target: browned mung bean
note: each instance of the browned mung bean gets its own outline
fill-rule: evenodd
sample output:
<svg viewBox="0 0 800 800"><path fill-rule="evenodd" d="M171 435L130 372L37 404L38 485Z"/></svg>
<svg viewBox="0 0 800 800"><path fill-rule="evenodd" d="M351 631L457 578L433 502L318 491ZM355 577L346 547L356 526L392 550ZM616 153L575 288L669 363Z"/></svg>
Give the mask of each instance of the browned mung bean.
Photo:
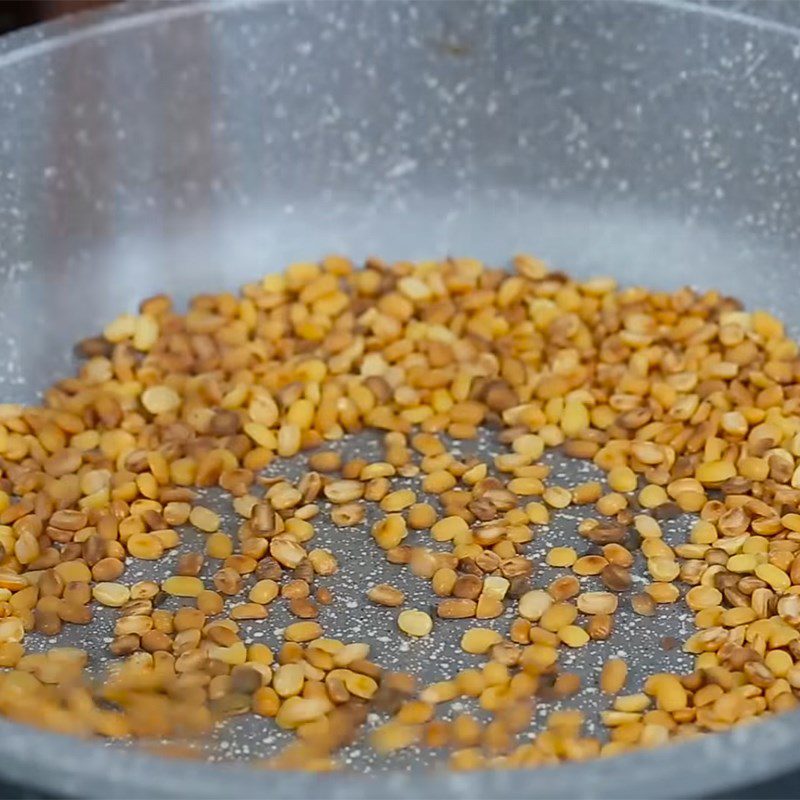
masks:
<svg viewBox="0 0 800 800"><path fill-rule="evenodd" d="M592 640L605 640L610 636L613 625L613 617L609 614L601 614L592 615L586 626L586 630Z"/></svg>
<svg viewBox="0 0 800 800"><path fill-rule="evenodd" d="M475 616L477 609L477 604L474 600L470 600L465 598L451 598L440 601L437 607L437 615L442 618L449 619L458 619L467 618Z"/></svg>
<svg viewBox="0 0 800 800"><path fill-rule="evenodd" d="M606 661L603 667L600 678L600 686L602 690L607 693L615 694L619 692L624 688L627 677L628 669L626 662L618 658L613 658Z"/></svg>
<svg viewBox="0 0 800 800"><path fill-rule="evenodd" d="M630 588L632 581L629 570L623 567L613 564L608 564L600 571L600 577L603 584L607 589L616 592L622 592Z"/></svg>
<svg viewBox="0 0 800 800"><path fill-rule="evenodd" d="M453 586L452 591L453 596L463 598L476 600L479 596L483 588L483 583L481 579L474 575L462 575L458 577Z"/></svg>
<svg viewBox="0 0 800 800"><path fill-rule="evenodd" d="M318 609L312 600L306 597L302 598L295 598L290 601L289 606L290 611L293 615L302 619L310 619L318 617Z"/></svg>
<svg viewBox="0 0 800 800"><path fill-rule="evenodd" d="M655 612L655 603L649 595L645 594L636 594L631 599L631 604L634 611L636 613L643 616L652 616Z"/></svg>
<svg viewBox="0 0 800 800"><path fill-rule="evenodd" d="M400 606L404 601L405 597L403 592L388 584L380 584L373 587L367 591L367 597L373 602L381 605L393 607Z"/></svg>
<svg viewBox="0 0 800 800"><path fill-rule="evenodd" d="M365 506L360 503L350 503L337 506L331 509L331 518L335 525L342 527L347 527L356 525L363 521L365 516Z"/></svg>
<svg viewBox="0 0 800 800"><path fill-rule="evenodd" d="M319 587L315 593L315 598L317 602L321 605L330 605L333 601L333 595L331 591L328 587Z"/></svg>

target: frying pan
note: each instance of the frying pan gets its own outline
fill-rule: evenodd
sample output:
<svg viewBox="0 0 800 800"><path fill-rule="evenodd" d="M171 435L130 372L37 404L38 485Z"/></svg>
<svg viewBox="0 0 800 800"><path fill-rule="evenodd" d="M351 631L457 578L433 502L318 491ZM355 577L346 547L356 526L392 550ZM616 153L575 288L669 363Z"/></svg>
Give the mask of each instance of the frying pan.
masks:
<svg viewBox="0 0 800 800"><path fill-rule="evenodd" d="M502 265L517 251L531 251L580 277L600 273L657 288L714 287L782 315L797 332L798 271L800 31L791 26L796 4L582 3L258 3L231 1L127 6L67 19L0 40L0 400L34 402L43 388L72 369L71 344L154 292L169 292L181 301L198 291L224 291L288 263L333 252L407 259L468 255ZM53 792L85 796L306 797L621 797L702 795L775 774L800 764L800 716L794 713L694 741L613 758L531 771L453 774L414 755L399 768L381 771L374 765L322 776L260 770L250 765L182 761L51 735L0 720L0 770L7 778ZM652 644L667 630L686 635L686 619L675 608L638 627L628 620L613 648L627 647L639 672L669 657ZM387 620L360 606L330 620L334 632L380 633ZM356 591L381 568L369 560L341 591ZM71 635L99 653L103 629ZM419 667L445 655L421 648L406 657ZM264 732L250 730L247 742L263 744Z"/></svg>

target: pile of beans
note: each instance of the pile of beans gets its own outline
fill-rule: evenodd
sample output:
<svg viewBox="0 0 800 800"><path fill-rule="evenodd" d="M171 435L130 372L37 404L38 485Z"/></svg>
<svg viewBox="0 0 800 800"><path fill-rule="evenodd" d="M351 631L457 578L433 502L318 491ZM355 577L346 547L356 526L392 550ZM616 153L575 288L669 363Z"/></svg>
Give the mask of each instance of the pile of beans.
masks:
<svg viewBox="0 0 800 800"><path fill-rule="evenodd" d="M800 674L800 358L779 320L716 293L619 288L610 277L578 282L528 256L518 256L511 271L488 268L476 260L388 264L372 258L360 269L341 256L291 266L233 294L201 295L180 315L166 296L152 297L79 346L83 361L78 374L50 386L40 406L0 405L0 667L0 714L55 731L118 738L182 737L203 734L231 715L254 714L298 736L272 763L282 767L325 769L336 766L336 751L360 736L369 713L384 715L367 740L380 753L417 745L447 749L452 767L528 766L616 753L714 731L797 706ZM368 642L345 642L324 636L325 607L336 603L337 554L314 546L315 526L325 519L357 536L430 585L437 600L435 613L408 607L403 589L385 583L365 587L365 600L396 615L397 637L432 637L451 620L475 619L460 641L475 665L428 685L373 663ZM626 695L627 665L616 657L605 662L598 688L614 698L602 717L605 735L587 735L579 710L554 711L542 730L531 727L536 697L577 693L582 679L559 666L560 653L608 638L621 605L647 617L674 603L693 611L696 630L682 645L695 659L689 674L654 674ZM117 663L100 682L87 679L88 651L71 646L26 653L29 634L56 637L64 626L89 624L96 604L118 609L110 651ZM554 542L545 561L562 574L539 586L527 545L567 506L581 511L585 552ZM548 447L594 463L606 477L567 488L554 481L541 459ZM344 459L336 443L365 429L379 430L384 449L380 460ZM257 626L280 603L296 618L271 645L247 640L242 622ZM125 580L131 562L157 559L180 547L175 573L158 582ZM224 532L219 515L199 501L198 488L219 486L232 496L240 527ZM453 442L474 439L485 426L494 431L503 452L488 460L454 455ZM298 481L263 476L267 465L308 452L308 469ZM685 512L696 516L686 541L671 547L663 538L662 520ZM473 698L486 715L439 713L462 698ZM634 593L631 571L637 552L644 557L648 581ZM185 525L204 533L202 551L181 546ZM404 544L409 531L422 532L430 547ZM370 503L380 511L377 523L365 522ZM501 632L484 621L509 617Z"/></svg>

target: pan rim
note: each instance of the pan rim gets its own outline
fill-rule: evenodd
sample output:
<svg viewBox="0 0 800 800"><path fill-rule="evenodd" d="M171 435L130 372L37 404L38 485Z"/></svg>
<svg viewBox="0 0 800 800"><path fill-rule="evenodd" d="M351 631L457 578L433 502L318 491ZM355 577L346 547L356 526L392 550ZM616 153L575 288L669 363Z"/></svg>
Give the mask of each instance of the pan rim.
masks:
<svg viewBox="0 0 800 800"><path fill-rule="evenodd" d="M73 14L42 24L27 27L19 31L0 37L0 69L77 44L98 35L119 33L153 24L191 17L205 13L217 15L244 8L270 4L289 4L294 0L227 0L222 5L216 0L187 0L177 5L169 0L156 0L145 7L126 3L107 9L94 9ZM744 12L708 5L701 5L691 0L620 0L628 3L666 9L718 19L727 23L744 25L768 32L800 39L800 29L781 22L761 18ZM360 3L364 0L340 0L345 3ZM485 0L464 0L482 5Z"/></svg>
<svg viewBox="0 0 800 800"><path fill-rule="evenodd" d="M339 772L319 773L255 768L245 762L214 763L161 757L127 749L114 750L102 744L0 720L4 774L14 781L50 791L88 797L187 796L206 798L229 796L234 787L237 797L319 797L321 780L330 799L382 797L386 800L406 800L411 796L459 800L475 796L474 787L479 784L482 796L504 798L526 797L535 798L573 798L604 797L629 798L699 796L773 776L776 766L797 753L796 730L800 712L788 712L764 721L647 750L639 750L618 756L526 769L457 772L444 769L430 772L398 771L371 774ZM705 765L719 762L726 751L737 756L726 763L730 770L723 776L708 770ZM533 779L521 790L520 779Z"/></svg>

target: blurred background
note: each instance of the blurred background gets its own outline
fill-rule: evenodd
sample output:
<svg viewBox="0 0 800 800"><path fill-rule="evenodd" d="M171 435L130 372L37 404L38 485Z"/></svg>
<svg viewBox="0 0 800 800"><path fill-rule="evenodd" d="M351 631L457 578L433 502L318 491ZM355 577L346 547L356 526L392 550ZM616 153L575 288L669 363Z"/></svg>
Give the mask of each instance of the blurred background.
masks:
<svg viewBox="0 0 800 800"><path fill-rule="evenodd" d="M0 35L30 25L49 20L62 15L93 8L98 8L109 4L111 0L0 0Z"/></svg>

